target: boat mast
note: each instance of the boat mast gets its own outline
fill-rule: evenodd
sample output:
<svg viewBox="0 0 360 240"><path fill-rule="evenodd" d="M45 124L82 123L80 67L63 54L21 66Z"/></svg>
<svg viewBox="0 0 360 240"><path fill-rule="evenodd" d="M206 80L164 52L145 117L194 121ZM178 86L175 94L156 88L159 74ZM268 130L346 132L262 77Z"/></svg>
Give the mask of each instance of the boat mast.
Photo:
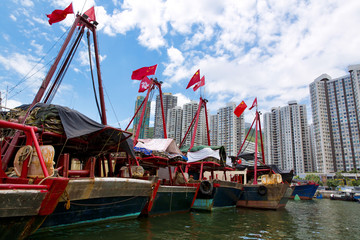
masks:
<svg viewBox="0 0 360 240"><path fill-rule="evenodd" d="M150 78L151 81L150 86L148 89L146 97L136 111L133 117L130 121L128 125L125 130L126 131L130 125L131 124L141 108L142 108L141 117L140 115L139 123L137 127L136 133L134 137L134 145L136 144L140 133L140 131L148 102L148 99L151 91L153 91L156 86L159 90L160 97L160 101L162 113L162 118L164 134L164 138L167 139L167 135L164 110L163 103L162 93L161 86L162 82L158 82L156 78L154 79Z"/></svg>
<svg viewBox="0 0 360 240"><path fill-rule="evenodd" d="M197 130L200 113L201 113L202 105L204 105L205 114L206 122L207 137L208 141L208 145L209 147L211 145L210 141L209 128L207 111L207 107L206 106L207 100L200 97L199 106L197 112L194 117L190 125L189 126L187 131L184 136L182 141L179 146L180 147L180 149L183 144L196 118L196 122L194 127L193 132L192 138L189 150L194 146L195 138Z"/></svg>
<svg viewBox="0 0 360 240"><path fill-rule="evenodd" d="M43 97L45 92L48 87L51 80L66 49L72 37L77 26L86 27L93 32L93 36L95 52L99 89L100 100L101 104L101 110L102 114L101 119L103 125L107 125L106 113L104 99L99 59L96 34L96 30L97 22L90 23L84 16L77 14L76 18L56 58L53 64L48 72L39 89L27 112L25 117L22 123L24 123L31 110L36 104L40 102ZM2 153L5 152L5 154L2 160L2 166L3 170L5 170L11 157L14 153L15 145L16 147L21 132L17 131L14 136L9 146L2 149ZM53 86L47 95L51 95L54 90ZM59 69L59 75L62 74L65 69ZM59 79L56 79L53 84L54 86Z"/></svg>

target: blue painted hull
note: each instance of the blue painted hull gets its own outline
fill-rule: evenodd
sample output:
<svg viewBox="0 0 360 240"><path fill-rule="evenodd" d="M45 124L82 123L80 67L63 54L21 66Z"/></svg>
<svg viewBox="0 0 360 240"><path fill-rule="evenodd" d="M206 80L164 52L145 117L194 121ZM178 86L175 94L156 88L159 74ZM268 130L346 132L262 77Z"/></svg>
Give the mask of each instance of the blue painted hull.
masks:
<svg viewBox="0 0 360 240"><path fill-rule="evenodd" d="M119 178L100 178L90 179L72 179L70 180L65 192L53 213L48 216L40 228L44 228L86 223L92 221L101 221L113 219L126 219L138 217L145 205L148 201L152 191L151 186L151 182L143 180ZM70 208L65 207L69 202Z"/></svg>
<svg viewBox="0 0 360 240"><path fill-rule="evenodd" d="M292 194L292 190L288 184L282 184L262 185L257 184L257 185L244 185L244 191L237 203L237 207L257 208L260 209L270 209L274 210L285 207L291 194ZM260 186L266 186L266 192L260 192Z"/></svg>
<svg viewBox="0 0 360 240"><path fill-rule="evenodd" d="M148 197L111 197L109 198L88 199L84 200L72 201L70 205L70 209L66 210L65 204L58 204L53 214L49 215L44 222L40 228L83 223L91 221L105 220L114 219L125 219L134 218L138 217L142 210L148 200Z"/></svg>
<svg viewBox="0 0 360 240"><path fill-rule="evenodd" d="M216 209L221 208L235 207L237 202L239 199L242 192L241 187L243 187L239 184L233 183L234 184L228 183L227 185L231 184L235 186L223 186L220 182L219 186L214 186L213 191L211 195L207 195L200 192L200 190L192 208L196 210L198 210L211 211Z"/></svg>
<svg viewBox="0 0 360 240"><path fill-rule="evenodd" d="M292 199L294 198L296 194L301 198L299 199L306 200L311 200L314 196L317 190L319 185L315 184L308 184L306 185L298 185L292 186L293 190L293 192L290 198Z"/></svg>

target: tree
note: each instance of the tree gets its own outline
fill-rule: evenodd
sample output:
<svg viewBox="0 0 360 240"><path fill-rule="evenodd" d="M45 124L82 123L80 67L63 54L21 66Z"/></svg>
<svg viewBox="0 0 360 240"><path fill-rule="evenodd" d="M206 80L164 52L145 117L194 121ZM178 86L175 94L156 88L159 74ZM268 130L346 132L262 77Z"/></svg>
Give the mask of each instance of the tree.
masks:
<svg viewBox="0 0 360 240"><path fill-rule="evenodd" d="M320 183L320 177L318 175L312 174L308 174L307 176L306 174L305 180L313 181L318 184Z"/></svg>
<svg viewBox="0 0 360 240"><path fill-rule="evenodd" d="M358 170L355 168L350 171L348 172L351 173L358 173Z"/></svg>
<svg viewBox="0 0 360 240"><path fill-rule="evenodd" d="M326 184L328 184L326 185L332 189L334 189L342 183L338 180L330 179L328 179Z"/></svg>
<svg viewBox="0 0 360 240"><path fill-rule="evenodd" d="M335 179L343 179L344 178L341 173L342 172L336 172L335 175Z"/></svg>

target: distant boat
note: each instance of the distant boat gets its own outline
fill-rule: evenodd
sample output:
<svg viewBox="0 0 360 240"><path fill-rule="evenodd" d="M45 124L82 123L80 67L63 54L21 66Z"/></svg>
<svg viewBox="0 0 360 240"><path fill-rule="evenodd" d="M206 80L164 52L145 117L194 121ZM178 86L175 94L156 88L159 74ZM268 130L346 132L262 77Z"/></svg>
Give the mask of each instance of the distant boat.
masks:
<svg viewBox="0 0 360 240"><path fill-rule="evenodd" d="M347 186L343 186L338 189L339 190L338 193L334 193L330 195L330 199L333 200L337 200L350 201L359 202L360 200L360 191L354 187Z"/></svg>
<svg viewBox="0 0 360 240"><path fill-rule="evenodd" d="M291 196L290 195L290 199L295 199L293 198L297 195L299 196L301 200L309 200L313 199L317 190L319 186L319 185L312 181L301 180L297 180L295 178L292 182L291 187L293 190L293 192Z"/></svg>

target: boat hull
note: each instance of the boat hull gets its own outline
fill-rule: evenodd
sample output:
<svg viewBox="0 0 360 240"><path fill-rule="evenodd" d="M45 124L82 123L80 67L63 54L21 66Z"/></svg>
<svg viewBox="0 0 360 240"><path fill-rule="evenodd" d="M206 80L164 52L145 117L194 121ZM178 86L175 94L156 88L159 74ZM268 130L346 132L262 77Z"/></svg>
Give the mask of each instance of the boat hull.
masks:
<svg viewBox="0 0 360 240"><path fill-rule="evenodd" d="M195 210L212 211L216 209L223 208L235 207L238 200L242 192L242 184L232 182L220 181L218 180L213 182L213 190L211 194L204 194L200 190L192 208Z"/></svg>
<svg viewBox="0 0 360 240"><path fill-rule="evenodd" d="M45 218L45 216L39 216L38 214L43 200L45 199L46 191L42 190L23 190L18 189L16 190L0 190L0 230L1 234L0 239L23 239L29 235L39 227Z"/></svg>
<svg viewBox="0 0 360 240"><path fill-rule="evenodd" d="M40 227L47 215L53 212L61 195L64 191L69 179L63 178L49 178L42 181L40 186L40 179L33 184L25 184L29 180L17 178L13 179L7 178L0 186L0 239L24 239Z"/></svg>
<svg viewBox="0 0 360 240"><path fill-rule="evenodd" d="M145 215L152 216L173 213L190 211L192 205L198 189L197 186L172 186L160 185L153 200L150 210L144 211Z"/></svg>
<svg viewBox="0 0 360 240"><path fill-rule="evenodd" d="M244 191L240 198L240 199L237 203L237 207L255 208L262 209L268 209L275 210L280 209L285 207L288 201L288 200L292 193L292 189L290 188L289 184L284 184L274 184L264 185L258 184L248 185L244 185ZM265 186L266 190L263 190Z"/></svg>
<svg viewBox="0 0 360 240"><path fill-rule="evenodd" d="M297 194L301 200L312 200L317 190L319 185L317 184L307 184L305 185L296 185L291 187L293 190L293 192L291 196L290 195L290 199L294 199L294 198Z"/></svg>
<svg viewBox="0 0 360 240"><path fill-rule="evenodd" d="M90 221L103 221L111 219L126 219L138 217L141 211L147 202L152 191L151 185L151 181L126 178L87 178L83 179L71 179L61 200L52 214L48 216L41 227L41 229L52 227L86 223Z"/></svg>

